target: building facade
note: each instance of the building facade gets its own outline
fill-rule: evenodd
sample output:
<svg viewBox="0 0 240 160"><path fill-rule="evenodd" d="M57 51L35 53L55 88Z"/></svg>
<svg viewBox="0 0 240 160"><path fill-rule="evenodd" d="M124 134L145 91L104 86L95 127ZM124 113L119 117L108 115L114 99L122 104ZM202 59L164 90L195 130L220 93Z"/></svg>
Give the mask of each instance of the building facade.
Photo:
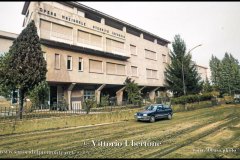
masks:
<svg viewBox="0 0 240 160"><path fill-rule="evenodd" d="M108 95L117 99L117 104L121 105L125 97L124 88L123 84L126 78L129 77L136 81L141 88L142 93L153 100L157 91L164 89L164 74L165 66L169 61L169 50L168 45L170 42L162 38L122 21L91 8L76 2L25 2L22 12L25 17L23 25L25 27L33 19L37 27L43 50L45 59L47 62L47 80L50 86L50 104L57 103L65 99L69 105L69 109L73 109L75 105L83 102L85 98L95 97L98 103L100 103L101 95Z"/></svg>
<svg viewBox="0 0 240 160"><path fill-rule="evenodd" d="M8 32L2 31L0 31L0 55L5 53L9 51L9 49L13 42L13 40L17 38L18 34Z"/></svg>
<svg viewBox="0 0 240 160"><path fill-rule="evenodd" d="M101 100L101 96L108 95L111 97L115 97L119 106L126 98L124 83L125 79L129 77L137 82L144 97L153 100L158 92L164 89L165 81L164 74L166 65L170 62L168 45L170 42L160 37L127 23L91 8L76 2L25 2L22 12L25 17L23 24L23 28L33 19L36 25L44 53L44 57L47 62L47 81L50 87L50 95L49 100L50 104L59 103L64 100L68 102L70 110L81 107L82 102L87 98L95 97L99 104ZM5 32L0 32L0 45L5 44L0 47L0 52L7 52L17 35Z"/></svg>
<svg viewBox="0 0 240 160"><path fill-rule="evenodd" d="M197 69L198 73L203 81L207 81L206 80L208 77L208 71L207 73L208 69L209 68L199 65L196 64Z"/></svg>

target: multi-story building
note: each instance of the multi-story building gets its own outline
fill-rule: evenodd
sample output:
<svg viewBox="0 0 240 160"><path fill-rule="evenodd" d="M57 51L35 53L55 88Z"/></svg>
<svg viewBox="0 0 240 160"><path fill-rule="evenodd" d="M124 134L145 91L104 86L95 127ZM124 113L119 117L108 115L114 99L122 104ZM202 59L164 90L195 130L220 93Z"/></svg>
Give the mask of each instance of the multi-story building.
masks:
<svg viewBox="0 0 240 160"><path fill-rule="evenodd" d="M45 52L44 56L47 62L47 80L50 86L50 98L51 104L66 99L69 104L69 109L72 109L72 104L81 102L86 98L94 96L99 104L101 95L108 94L117 98L117 103L120 105L124 97L124 81L128 76L137 82L141 88L142 94L148 94L150 99L154 99L156 91L160 90L164 88L164 72L165 66L169 61L169 49L168 47L169 41L125 22L115 18L96 10L76 2L25 2L22 12L25 17L23 25L25 27L33 19L37 27L42 46L42 50Z"/></svg>
<svg viewBox="0 0 240 160"><path fill-rule="evenodd" d="M23 25L25 27L33 19L36 24L44 53L44 57L47 62L47 81L50 86L50 104L57 103L65 99L69 105L69 109L73 109L75 105L81 104L86 98L95 97L98 103L100 102L100 97L107 94L117 98L117 103L121 104L125 97L124 86L124 81L128 76L137 82L144 96L148 96L150 99L154 99L156 92L164 89L164 73L166 64L170 63L168 45L170 42L162 38L137 27L110 16L101 12L76 2L25 2L22 12L25 17ZM0 31L0 45L5 44L0 47L0 52L7 52L13 41L18 35Z"/></svg>

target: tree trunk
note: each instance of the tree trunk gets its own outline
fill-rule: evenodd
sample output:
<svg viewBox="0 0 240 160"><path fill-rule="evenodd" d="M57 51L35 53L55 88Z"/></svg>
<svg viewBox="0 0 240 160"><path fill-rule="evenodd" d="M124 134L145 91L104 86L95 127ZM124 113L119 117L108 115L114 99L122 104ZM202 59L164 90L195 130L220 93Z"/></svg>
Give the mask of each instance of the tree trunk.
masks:
<svg viewBox="0 0 240 160"><path fill-rule="evenodd" d="M24 93L22 89L19 89L19 118L22 119L23 107L24 97Z"/></svg>

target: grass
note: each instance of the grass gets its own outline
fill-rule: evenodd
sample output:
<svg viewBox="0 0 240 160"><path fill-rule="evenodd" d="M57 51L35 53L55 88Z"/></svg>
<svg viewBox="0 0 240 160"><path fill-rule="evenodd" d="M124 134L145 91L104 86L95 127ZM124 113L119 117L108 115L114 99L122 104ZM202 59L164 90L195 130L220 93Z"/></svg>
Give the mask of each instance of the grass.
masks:
<svg viewBox="0 0 240 160"><path fill-rule="evenodd" d="M23 134L7 135L0 136L0 158L194 158L240 158L239 150L240 146L240 105L226 105L207 108L205 108L192 111L175 113L172 120L161 120L154 123L137 122L133 119L129 119L120 123L115 123L107 125L76 128L55 129L46 131L32 132ZM100 146L101 142L112 144L122 144L122 146ZM159 146L140 146L145 142L149 144L155 142ZM237 149L236 151L226 152L226 148ZM100 117L95 117L94 122L101 121ZM99 145L94 146L93 142L99 142ZM51 121L46 121L46 125L51 124ZM216 152L216 150L220 151L225 149L225 152ZM119 120L122 117L118 116ZM29 127L34 127L29 124ZM126 140L128 145L125 145ZM57 122L53 120L55 124ZM208 150L205 148L211 148ZM132 141L134 142L132 146Z"/></svg>
<svg viewBox="0 0 240 160"><path fill-rule="evenodd" d="M95 124L106 123L116 122L120 121L129 120L133 118L134 113L138 111L140 109L128 109L130 110L117 111L109 113L90 114L88 115L84 114L80 115L76 115L68 114L71 116L67 116L67 114L62 113L65 115L61 117L60 116L56 117L45 118L35 119L26 119L14 121L4 121L4 119L0 125L0 135L12 134L29 132L41 130L52 129L63 128L79 126L91 125ZM47 114L43 114L47 117ZM51 113L48 115L51 116ZM57 115L52 115L55 116Z"/></svg>

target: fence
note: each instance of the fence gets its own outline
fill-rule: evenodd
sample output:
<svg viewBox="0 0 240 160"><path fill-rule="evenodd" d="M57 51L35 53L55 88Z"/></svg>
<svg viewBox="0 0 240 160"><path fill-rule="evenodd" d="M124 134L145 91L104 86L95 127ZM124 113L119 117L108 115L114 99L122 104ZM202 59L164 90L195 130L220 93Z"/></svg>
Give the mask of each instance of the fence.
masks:
<svg viewBox="0 0 240 160"><path fill-rule="evenodd" d="M55 104L50 107L51 106L44 106L34 107L28 108L28 106L26 106L23 108L22 115L23 119L45 118L52 117L66 116L71 115L82 114L86 114L86 111L79 105L75 105L70 111L67 106L64 106L60 104ZM19 119L19 106L17 105L18 106L4 107L0 107L0 121L5 120L14 120Z"/></svg>
<svg viewBox="0 0 240 160"><path fill-rule="evenodd" d="M68 109L68 106L65 106L61 104L54 104L51 106L48 105L36 107L31 107L25 106L23 109L22 115L22 119L33 119L46 118L55 117L66 116L77 115L86 114L86 112L85 107L78 103L73 103L72 106L71 110ZM19 107L17 104L16 106L8 107L0 107L0 122L3 121L9 120L11 121L16 120L20 120L19 117ZM124 105L122 106L108 106L91 108L89 114L96 114L106 112L110 112L129 109L140 108L140 106L134 105Z"/></svg>

